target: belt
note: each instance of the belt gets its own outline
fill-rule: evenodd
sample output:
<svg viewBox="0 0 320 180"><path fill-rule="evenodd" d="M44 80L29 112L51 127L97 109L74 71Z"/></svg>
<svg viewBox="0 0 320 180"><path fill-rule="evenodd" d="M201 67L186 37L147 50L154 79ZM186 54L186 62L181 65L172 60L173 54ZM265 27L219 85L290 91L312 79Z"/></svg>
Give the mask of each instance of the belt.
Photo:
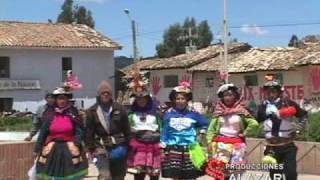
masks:
<svg viewBox="0 0 320 180"><path fill-rule="evenodd" d="M266 141L266 145L269 146L280 146L289 144L293 142L294 140L291 138L270 138L272 139L267 139Z"/></svg>

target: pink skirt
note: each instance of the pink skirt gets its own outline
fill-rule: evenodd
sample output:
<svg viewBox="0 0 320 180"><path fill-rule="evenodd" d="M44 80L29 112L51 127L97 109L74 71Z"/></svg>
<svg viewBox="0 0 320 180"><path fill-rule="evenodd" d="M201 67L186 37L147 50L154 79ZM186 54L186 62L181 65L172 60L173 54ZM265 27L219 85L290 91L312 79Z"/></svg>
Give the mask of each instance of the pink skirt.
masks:
<svg viewBox="0 0 320 180"><path fill-rule="evenodd" d="M137 173L142 173L142 172L154 175L156 175L160 173L161 155L161 151L160 144L158 143L145 143L135 140L137 139L132 139L129 144L130 144L130 150L128 156L128 161L127 163L129 168L131 168L138 169Z"/></svg>

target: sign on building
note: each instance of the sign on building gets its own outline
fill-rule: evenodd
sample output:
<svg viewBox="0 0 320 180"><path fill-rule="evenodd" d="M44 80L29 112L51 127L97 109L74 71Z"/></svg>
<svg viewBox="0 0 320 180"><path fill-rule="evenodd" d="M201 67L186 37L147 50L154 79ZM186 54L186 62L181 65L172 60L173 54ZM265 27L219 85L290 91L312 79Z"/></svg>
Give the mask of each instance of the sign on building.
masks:
<svg viewBox="0 0 320 180"><path fill-rule="evenodd" d="M31 90L40 89L40 81L38 80L0 80L0 90Z"/></svg>

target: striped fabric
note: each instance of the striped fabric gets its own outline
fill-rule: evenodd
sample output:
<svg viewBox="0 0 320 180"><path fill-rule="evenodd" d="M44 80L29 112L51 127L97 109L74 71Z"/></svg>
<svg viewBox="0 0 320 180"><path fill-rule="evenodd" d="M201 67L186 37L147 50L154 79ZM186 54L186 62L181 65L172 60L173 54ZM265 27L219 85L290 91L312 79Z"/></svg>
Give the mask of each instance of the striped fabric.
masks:
<svg viewBox="0 0 320 180"><path fill-rule="evenodd" d="M192 163L190 158L189 151L189 147L187 146L167 146L164 150L162 154L162 160L161 164L162 170L162 176L165 178L189 179L194 179L199 177L203 175L203 172L196 169Z"/></svg>

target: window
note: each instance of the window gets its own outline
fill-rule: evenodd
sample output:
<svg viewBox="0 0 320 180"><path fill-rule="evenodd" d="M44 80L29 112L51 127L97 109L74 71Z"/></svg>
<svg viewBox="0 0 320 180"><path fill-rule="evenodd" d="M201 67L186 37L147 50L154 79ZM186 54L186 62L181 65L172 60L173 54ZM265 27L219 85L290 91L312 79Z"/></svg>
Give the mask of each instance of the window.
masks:
<svg viewBox="0 0 320 180"><path fill-rule="evenodd" d="M0 57L0 78L9 78L10 76L10 58L8 57Z"/></svg>
<svg viewBox="0 0 320 180"><path fill-rule="evenodd" d="M244 77L246 87L247 86L258 86L258 80L257 75L247 75L245 76Z"/></svg>
<svg viewBox="0 0 320 180"><path fill-rule="evenodd" d="M282 85L283 83L283 74L281 73L276 73L275 76L276 81L277 79Z"/></svg>
<svg viewBox="0 0 320 180"><path fill-rule="evenodd" d="M12 111L13 99L14 98L0 98L0 112L6 111L7 112Z"/></svg>
<svg viewBox="0 0 320 180"><path fill-rule="evenodd" d="M72 70L72 58L70 57L63 57L62 60L62 81L64 82L66 79L67 72L68 70Z"/></svg>
<svg viewBox="0 0 320 180"><path fill-rule="evenodd" d="M214 87L214 78L206 78L206 87Z"/></svg>
<svg viewBox="0 0 320 180"><path fill-rule="evenodd" d="M164 79L164 87L167 88L171 88L177 86L178 86L179 82L178 77L177 75L167 75L169 76L165 76Z"/></svg>

